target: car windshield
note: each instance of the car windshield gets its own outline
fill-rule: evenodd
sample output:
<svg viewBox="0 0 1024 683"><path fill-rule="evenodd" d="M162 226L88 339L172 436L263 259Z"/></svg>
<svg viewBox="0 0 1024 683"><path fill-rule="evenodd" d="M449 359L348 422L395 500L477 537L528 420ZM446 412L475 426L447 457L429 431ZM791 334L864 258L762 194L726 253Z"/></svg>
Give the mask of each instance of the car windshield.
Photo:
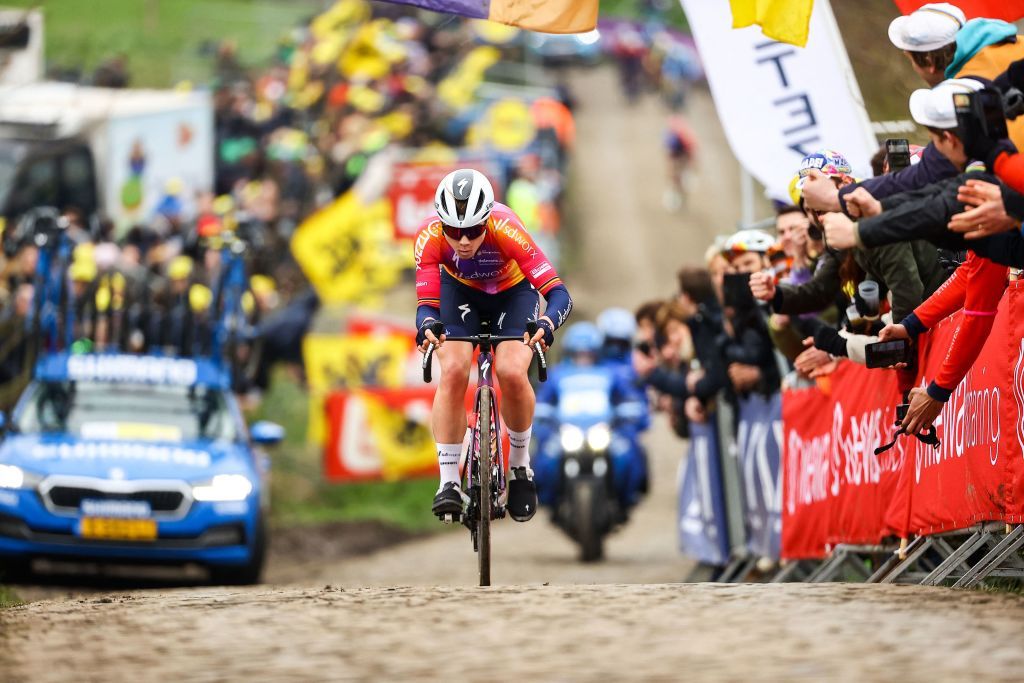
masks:
<svg viewBox="0 0 1024 683"><path fill-rule="evenodd" d="M206 387L122 384L78 381L74 382L49 382L32 384L23 410L17 418L17 429L22 433L63 433L86 439L161 441L179 442L201 439L232 441L238 437L234 421L222 391Z"/></svg>

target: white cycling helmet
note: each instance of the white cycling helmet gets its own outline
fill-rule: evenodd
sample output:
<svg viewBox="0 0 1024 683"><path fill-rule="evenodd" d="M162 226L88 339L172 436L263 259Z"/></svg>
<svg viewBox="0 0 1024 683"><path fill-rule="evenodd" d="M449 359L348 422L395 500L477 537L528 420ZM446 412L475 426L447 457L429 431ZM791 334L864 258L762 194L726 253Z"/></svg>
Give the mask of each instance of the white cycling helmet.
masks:
<svg viewBox="0 0 1024 683"><path fill-rule="evenodd" d="M736 232L726 240L723 251L735 254L747 252L752 252L767 253L776 242L775 238L763 231L754 229L747 229Z"/></svg>
<svg viewBox="0 0 1024 683"><path fill-rule="evenodd" d="M474 169L465 168L454 171L446 176L438 186L435 196L435 208L442 222L447 226L458 228L469 228L483 223L488 219L495 202L493 188L485 175Z"/></svg>

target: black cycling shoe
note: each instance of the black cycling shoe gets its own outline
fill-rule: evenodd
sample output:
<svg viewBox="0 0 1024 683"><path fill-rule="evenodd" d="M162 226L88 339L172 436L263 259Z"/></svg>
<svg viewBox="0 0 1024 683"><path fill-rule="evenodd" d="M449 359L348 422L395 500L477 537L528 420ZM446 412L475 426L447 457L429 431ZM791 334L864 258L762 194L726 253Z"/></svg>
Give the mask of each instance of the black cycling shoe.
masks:
<svg viewBox="0 0 1024 683"><path fill-rule="evenodd" d="M447 522L456 522L460 520L463 512L464 500L459 484L453 482L449 482L444 484L443 488L435 495L432 506L432 513L442 521Z"/></svg>
<svg viewBox="0 0 1024 683"><path fill-rule="evenodd" d="M536 486L533 480L533 472L525 467L517 467L510 470L508 490L507 508L512 519L518 522L529 521L535 515L538 505L538 500Z"/></svg>

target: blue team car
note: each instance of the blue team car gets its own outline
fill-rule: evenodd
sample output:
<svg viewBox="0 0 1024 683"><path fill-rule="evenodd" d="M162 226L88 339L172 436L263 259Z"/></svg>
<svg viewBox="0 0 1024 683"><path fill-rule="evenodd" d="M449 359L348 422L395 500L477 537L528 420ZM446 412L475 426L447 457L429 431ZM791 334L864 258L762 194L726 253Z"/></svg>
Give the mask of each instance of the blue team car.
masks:
<svg viewBox="0 0 1024 683"><path fill-rule="evenodd" d="M283 428L263 421L248 430L230 388L229 375L212 360L115 354L55 354L41 358L33 378L10 415L2 415L4 436L0 448L0 579L30 571L33 558L115 563L200 564L208 568L213 582L241 584L258 582L266 550L269 459L258 448L282 440Z"/></svg>

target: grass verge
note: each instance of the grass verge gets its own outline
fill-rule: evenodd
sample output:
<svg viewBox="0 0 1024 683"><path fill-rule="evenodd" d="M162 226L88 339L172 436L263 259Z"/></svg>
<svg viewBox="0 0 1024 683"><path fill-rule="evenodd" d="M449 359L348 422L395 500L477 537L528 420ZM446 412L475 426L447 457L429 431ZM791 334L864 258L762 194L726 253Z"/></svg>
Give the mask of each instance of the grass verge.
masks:
<svg viewBox="0 0 1024 683"><path fill-rule="evenodd" d="M241 61L246 64L262 63L271 56L278 41L298 22L317 13L324 4L323 0L172 0L104 0L100 3L77 0L47 0L42 6L45 24L46 58L49 67L80 70L88 74L100 63L118 53L126 54L133 87L166 87L183 80L207 82L212 75L211 46L222 40L235 40ZM4 0L1 5L28 8L41 5L39 0Z"/></svg>
<svg viewBox="0 0 1024 683"><path fill-rule="evenodd" d="M418 532L436 528L437 524L429 510L429 503L436 489L436 482L433 478L387 482L366 482L347 484L335 484L324 481L322 473L322 450L304 442L308 412L308 398L306 390L282 367L275 372L270 388L254 418L270 420L283 425L287 432L286 440L270 452L273 464L271 480L272 523L279 526L303 525L342 521L376 520L391 524L406 530Z"/></svg>
<svg viewBox="0 0 1024 683"><path fill-rule="evenodd" d="M0 584L0 609L17 606L19 605L24 604L13 590Z"/></svg>

